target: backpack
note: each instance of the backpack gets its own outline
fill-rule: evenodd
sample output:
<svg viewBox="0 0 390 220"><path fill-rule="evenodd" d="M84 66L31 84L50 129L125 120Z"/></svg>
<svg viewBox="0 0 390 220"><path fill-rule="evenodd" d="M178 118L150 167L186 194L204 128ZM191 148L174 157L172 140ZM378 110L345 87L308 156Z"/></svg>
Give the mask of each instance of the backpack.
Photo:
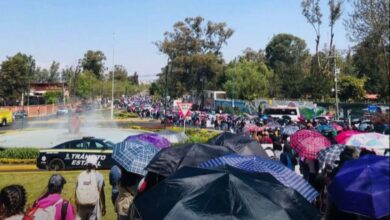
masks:
<svg viewBox="0 0 390 220"><path fill-rule="evenodd" d="M99 190L97 185L96 174L97 173L90 171L92 172L83 171L78 177L77 181L76 196L77 204L82 205L96 205L99 199Z"/></svg>
<svg viewBox="0 0 390 220"><path fill-rule="evenodd" d="M69 204L70 203L62 199L59 199L57 202L52 205L45 208L35 207L29 209L23 217L23 220L54 220L56 215L56 206L61 203L62 203L61 210L61 220L65 220L66 219L67 209Z"/></svg>

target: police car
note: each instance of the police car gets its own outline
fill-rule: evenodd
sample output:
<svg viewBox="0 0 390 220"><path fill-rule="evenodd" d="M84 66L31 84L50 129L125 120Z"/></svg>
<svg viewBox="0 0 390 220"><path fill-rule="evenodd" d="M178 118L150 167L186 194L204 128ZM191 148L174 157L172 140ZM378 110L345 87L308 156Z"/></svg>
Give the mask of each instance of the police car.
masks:
<svg viewBox="0 0 390 220"><path fill-rule="evenodd" d="M114 143L104 139L99 139L91 137L86 137L84 138L65 142L51 148L41 150L37 159L37 167L40 169L56 170L75 169L85 169L85 165L86 159L89 155L96 155L99 159L97 165L98 169L110 169L114 165L114 161L111 156L113 151Z"/></svg>

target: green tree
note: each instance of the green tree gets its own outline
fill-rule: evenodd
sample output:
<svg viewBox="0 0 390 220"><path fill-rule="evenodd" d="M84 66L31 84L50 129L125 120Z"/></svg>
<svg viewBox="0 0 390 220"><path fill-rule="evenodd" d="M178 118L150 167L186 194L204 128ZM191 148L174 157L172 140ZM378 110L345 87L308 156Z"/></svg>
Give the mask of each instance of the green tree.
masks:
<svg viewBox="0 0 390 220"><path fill-rule="evenodd" d="M59 82L60 73L59 71L60 63L59 63L55 61L54 60L49 68L49 76L47 82L50 83L54 83Z"/></svg>
<svg viewBox="0 0 390 220"><path fill-rule="evenodd" d="M11 57L7 57L7 59L1 63L0 76L0 98L7 104L12 104L12 102L21 98L21 94L28 91L28 83L34 71L35 67L35 60L30 56L21 53L17 53L17 54Z"/></svg>
<svg viewBox="0 0 390 220"><path fill-rule="evenodd" d="M55 92L45 92L47 93L43 94L43 98L44 98L46 104L53 104L58 103L59 99L62 97L62 93L61 92L57 92L53 91Z"/></svg>
<svg viewBox="0 0 390 220"><path fill-rule="evenodd" d="M81 61L81 65L83 69L83 71L89 71L94 74L97 79L101 79L103 78L104 66L104 62L106 59L106 58L103 52L99 51L95 51L89 50L84 54L84 57Z"/></svg>
<svg viewBox="0 0 390 220"><path fill-rule="evenodd" d="M271 79L271 83L275 90L270 96L277 96L278 94L283 97L290 98L299 98L303 92L302 82L308 73L308 65L309 53L304 40L295 36L288 34L278 34L271 39L266 48L266 53L267 65L274 70L275 76Z"/></svg>
<svg viewBox="0 0 390 220"><path fill-rule="evenodd" d="M360 78L355 76L342 74L339 77L339 96L340 100L347 101L359 101L363 99L365 94L364 84L365 84L366 79L364 78Z"/></svg>
<svg viewBox="0 0 390 220"><path fill-rule="evenodd" d="M366 76L367 79L365 87L367 91L381 94L382 97L389 101L390 62L390 30L389 26L390 20L390 0L379 0L375 1L367 0L358 0L353 2L353 11L349 14L349 18L344 23L348 31L348 35L351 40L358 43L355 48L356 52L353 59L359 76Z"/></svg>
<svg viewBox="0 0 390 220"><path fill-rule="evenodd" d="M127 81L128 79L128 73L125 67L121 65L115 65L114 68L114 80L123 81ZM109 78L107 79L112 80L112 69L109 73Z"/></svg>
<svg viewBox="0 0 390 220"><path fill-rule="evenodd" d="M75 95L80 98L86 99L95 97L98 95L95 90L94 92L95 85L99 84L99 82L96 78L95 74L91 72L87 71L84 71L84 72L80 74L76 83L75 91Z"/></svg>
<svg viewBox="0 0 390 220"><path fill-rule="evenodd" d="M257 98L267 97L269 93L269 84L268 80L272 75L272 73L264 63L257 63L253 61L243 60L237 62L233 62L228 65L226 72L226 76L227 80L223 86L227 93L229 97L237 99L249 100L253 100Z"/></svg>
<svg viewBox="0 0 390 220"><path fill-rule="evenodd" d="M226 44L228 39L232 36L233 30L227 27L225 23L216 23L209 21L205 24L203 17L196 17L194 18L187 18L183 21L176 22L173 27L173 32L164 32L164 40L155 43L159 50L170 58L170 68L165 67L160 75L159 83L163 83L165 88L165 71L169 71L168 84L169 95L173 97L179 96L186 92L190 92L195 89L200 96L202 89L216 87L218 75L222 73L223 67L223 61L221 51L222 46Z"/></svg>

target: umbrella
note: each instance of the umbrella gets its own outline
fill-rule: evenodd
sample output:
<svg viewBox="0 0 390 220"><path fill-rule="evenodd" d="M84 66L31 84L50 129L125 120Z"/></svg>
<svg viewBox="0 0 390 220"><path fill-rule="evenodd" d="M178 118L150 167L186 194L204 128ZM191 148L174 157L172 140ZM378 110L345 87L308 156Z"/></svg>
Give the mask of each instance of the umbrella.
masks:
<svg viewBox="0 0 390 220"><path fill-rule="evenodd" d="M222 146L203 144L191 143L189 144L185 144L170 148L163 149L155 155L146 168L146 170L166 177L170 175L174 172L181 167L186 166L192 166L196 167L201 163L210 159L235 152L226 147Z"/></svg>
<svg viewBox="0 0 390 220"><path fill-rule="evenodd" d="M274 121L270 121L264 126L272 129L280 128L281 126L278 122Z"/></svg>
<svg viewBox="0 0 390 220"><path fill-rule="evenodd" d="M340 160L340 155L344 150L346 146L345 145L335 144L318 152L318 156L317 158L320 163L320 167L325 167L325 165L328 165L332 167L333 168L334 168L338 165L335 162Z"/></svg>
<svg viewBox="0 0 390 220"><path fill-rule="evenodd" d="M140 218L145 220L160 219L184 219L188 220L197 219L213 220L226 219L262 219L267 220L276 219L280 220L295 219L306 220L319 219L319 213L312 205L293 189L285 187L269 174L265 173L250 173L230 167L214 170L189 167L184 167L148 191L138 197L134 200L135 210L137 210Z"/></svg>
<svg viewBox="0 0 390 220"><path fill-rule="evenodd" d="M282 134L285 135L289 136L293 134L299 130L299 127L290 125L288 126L287 126L282 130Z"/></svg>
<svg viewBox="0 0 390 220"><path fill-rule="evenodd" d="M343 131L337 135L335 139L336 139L337 143L342 144L346 144L347 140L353 135L358 134L362 133L361 132L353 130L345 130L347 131Z"/></svg>
<svg viewBox="0 0 390 220"><path fill-rule="evenodd" d="M337 130L330 125L321 125L317 127L316 130L321 133L329 133Z"/></svg>
<svg viewBox="0 0 390 220"><path fill-rule="evenodd" d="M148 142L161 149L161 148L165 148L170 147L171 143L165 138L157 134L149 133L141 133L143 134L134 135L130 136L125 139L125 141L135 140L139 140L143 141Z"/></svg>
<svg viewBox="0 0 390 220"><path fill-rule="evenodd" d="M229 132L223 132L211 139L207 142L208 144L225 146L226 147L241 155L254 155L268 158L267 154L261 145L250 137L240 134L236 134Z"/></svg>
<svg viewBox="0 0 390 220"><path fill-rule="evenodd" d="M372 133L365 133L357 134L353 135L347 140L346 145L349 145L357 147L362 147L374 149L386 149L390 148L389 143L389 136L374 132L370 132Z"/></svg>
<svg viewBox="0 0 390 220"><path fill-rule="evenodd" d="M343 131L343 127L340 125L334 122L330 124L332 125L331 126L338 132Z"/></svg>
<svg viewBox="0 0 390 220"><path fill-rule="evenodd" d="M176 132L169 130L164 130L157 133L157 134L162 137L166 138L170 143L179 143L184 142L188 139L187 134L186 136L184 132Z"/></svg>
<svg viewBox="0 0 390 220"><path fill-rule="evenodd" d="M321 150L331 145L330 141L320 133L315 131L304 129L297 132L290 136L290 144L293 149L302 157L310 159L314 159L318 156L316 154Z"/></svg>
<svg viewBox="0 0 390 220"><path fill-rule="evenodd" d="M310 202L314 201L319 194L311 185L300 176L290 169L285 166L279 162L272 160L258 157L254 156L241 156L236 154L232 154L212 159L201 164L199 167L204 168L222 166L226 164L237 168L252 172L269 173L285 186L290 187L294 189Z"/></svg>
<svg viewBox="0 0 390 220"><path fill-rule="evenodd" d="M258 126L254 124L249 123L245 125L244 130L246 132L253 132L258 131L259 127Z"/></svg>
<svg viewBox="0 0 390 220"><path fill-rule="evenodd" d="M390 195L390 157L371 155L366 155L358 159L345 162L337 174L328 188L328 191L337 208L343 211L371 217L377 219L390 215L390 205L389 201Z"/></svg>
<svg viewBox="0 0 390 220"><path fill-rule="evenodd" d="M145 168L149 162L155 155L158 151L160 150L150 143L142 141L136 140L129 141L124 141L115 145L113 149L112 158L120 165L128 171L134 173L142 175L146 174Z"/></svg>

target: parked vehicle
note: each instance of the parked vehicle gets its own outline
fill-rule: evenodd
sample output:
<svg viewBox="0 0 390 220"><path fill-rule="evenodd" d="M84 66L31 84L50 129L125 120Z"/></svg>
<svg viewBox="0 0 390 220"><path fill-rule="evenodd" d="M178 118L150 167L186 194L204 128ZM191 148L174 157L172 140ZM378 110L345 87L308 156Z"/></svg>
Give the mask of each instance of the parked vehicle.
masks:
<svg viewBox="0 0 390 220"><path fill-rule="evenodd" d="M299 108L297 107L278 106L273 107L272 105L272 107L268 107L264 110L264 114L267 115L268 115L274 118L283 118L283 116L287 116L291 118L291 120L296 121L298 121L298 119L300 115Z"/></svg>
<svg viewBox="0 0 390 220"><path fill-rule="evenodd" d="M28 116L27 112L24 110L21 110L17 111L13 113L13 117L14 119L18 119L27 118Z"/></svg>
<svg viewBox="0 0 390 220"><path fill-rule="evenodd" d="M5 126L12 123L13 121L13 115L12 111L4 109L0 109L0 126Z"/></svg>
<svg viewBox="0 0 390 220"><path fill-rule="evenodd" d="M98 165L98 169L110 169L114 165L114 161L111 157L114 143L104 139L100 139L92 137L87 137L70 141L59 144L51 148L41 150L37 159L37 167L40 169L57 170L80 169L84 169L85 167L86 158L90 155L95 155L99 158Z"/></svg>

